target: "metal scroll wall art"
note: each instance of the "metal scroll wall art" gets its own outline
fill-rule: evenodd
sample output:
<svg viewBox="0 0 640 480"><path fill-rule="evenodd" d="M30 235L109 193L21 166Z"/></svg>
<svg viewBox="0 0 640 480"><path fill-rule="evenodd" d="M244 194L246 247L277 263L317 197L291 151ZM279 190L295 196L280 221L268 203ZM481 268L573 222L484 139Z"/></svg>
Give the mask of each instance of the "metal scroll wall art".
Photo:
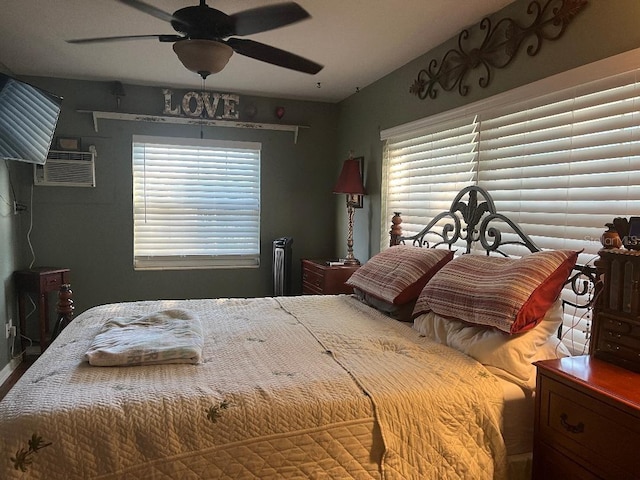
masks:
<svg viewBox="0 0 640 480"><path fill-rule="evenodd" d="M528 5L527 14L536 16L529 26L523 27L511 18L504 18L493 27L490 18L484 18L479 25L479 29L486 32L484 38L479 46L473 46L470 32L467 28L458 35L458 48L450 49L439 62L435 59L431 60L427 69L421 69L416 79L409 89L410 93L417 95L421 99L436 98L438 91L438 84L444 91L450 91L457 87L460 96L466 96L469 91L467 77L470 72L479 68L484 69L478 81L480 87L485 88L490 84L492 77L492 70L504 68L515 58L523 43L529 39L530 42L526 49L528 56L536 56L544 40L555 40L561 37L572 20L587 4L588 0L548 0L543 7L539 1L533 1Z"/></svg>

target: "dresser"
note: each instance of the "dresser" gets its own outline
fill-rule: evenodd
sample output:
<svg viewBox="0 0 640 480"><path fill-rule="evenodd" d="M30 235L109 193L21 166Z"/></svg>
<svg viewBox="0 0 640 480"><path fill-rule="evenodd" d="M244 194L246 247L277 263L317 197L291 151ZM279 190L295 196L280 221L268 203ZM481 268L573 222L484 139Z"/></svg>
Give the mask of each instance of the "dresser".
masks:
<svg viewBox="0 0 640 480"><path fill-rule="evenodd" d="M579 480L602 479L620 480L640 478L640 374L594 357L586 355L536 362L537 374L536 404L534 434L533 480Z"/></svg>
<svg viewBox="0 0 640 480"><path fill-rule="evenodd" d="M329 265L327 260L322 260L302 259L302 294L328 295L339 294L348 294L353 293L353 287L345 285L346 281L361 265Z"/></svg>

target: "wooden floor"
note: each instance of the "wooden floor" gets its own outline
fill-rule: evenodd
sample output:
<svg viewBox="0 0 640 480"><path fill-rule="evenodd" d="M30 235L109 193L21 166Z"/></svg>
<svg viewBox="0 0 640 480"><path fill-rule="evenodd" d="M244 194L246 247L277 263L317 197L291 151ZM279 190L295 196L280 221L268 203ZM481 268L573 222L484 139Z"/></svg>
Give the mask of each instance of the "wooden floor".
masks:
<svg viewBox="0 0 640 480"><path fill-rule="evenodd" d="M0 387L0 402L20 378L27 370L35 360L36 360L37 356L27 356L18 366L12 373L9 377Z"/></svg>

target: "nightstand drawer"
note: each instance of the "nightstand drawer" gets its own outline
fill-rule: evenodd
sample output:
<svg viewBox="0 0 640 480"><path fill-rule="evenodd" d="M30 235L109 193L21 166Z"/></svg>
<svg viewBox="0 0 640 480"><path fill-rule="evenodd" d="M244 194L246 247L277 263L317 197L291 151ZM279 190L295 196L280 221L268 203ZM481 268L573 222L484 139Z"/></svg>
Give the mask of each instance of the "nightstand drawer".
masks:
<svg viewBox="0 0 640 480"><path fill-rule="evenodd" d="M302 260L303 268L303 273L311 273L316 275L320 277L323 277L328 268L328 266L320 261L310 260Z"/></svg>
<svg viewBox="0 0 640 480"><path fill-rule="evenodd" d="M542 443L536 453L537 459L540 466L535 478L546 480L601 480L601 478L588 471L579 464L571 460L546 444Z"/></svg>
<svg viewBox="0 0 640 480"><path fill-rule="evenodd" d="M640 455L638 455L638 440L640 436L640 423L637 418L581 392L546 377L542 377L540 387L540 418L539 429L540 441L551 445L579 465L589 465L589 470L609 478L633 478L640 470Z"/></svg>
<svg viewBox="0 0 640 480"><path fill-rule="evenodd" d="M305 268L302 273L303 293L311 293L322 294L323 289L324 277L321 272L314 271L313 269L309 269Z"/></svg>
<svg viewBox="0 0 640 480"><path fill-rule="evenodd" d="M347 280L359 267L359 265L328 265L328 261L302 259L302 280L303 294L317 294L324 295L347 294L353 293L353 288L344 284Z"/></svg>
<svg viewBox="0 0 640 480"><path fill-rule="evenodd" d="M43 283L43 290L50 291L54 290L58 290L62 284L62 275L53 275L49 276L44 276L40 278Z"/></svg>
<svg viewBox="0 0 640 480"><path fill-rule="evenodd" d="M70 283L70 270L50 267L39 267L30 270L18 271L14 273L14 278L16 282L16 287L21 290L44 293L59 291L61 285Z"/></svg>

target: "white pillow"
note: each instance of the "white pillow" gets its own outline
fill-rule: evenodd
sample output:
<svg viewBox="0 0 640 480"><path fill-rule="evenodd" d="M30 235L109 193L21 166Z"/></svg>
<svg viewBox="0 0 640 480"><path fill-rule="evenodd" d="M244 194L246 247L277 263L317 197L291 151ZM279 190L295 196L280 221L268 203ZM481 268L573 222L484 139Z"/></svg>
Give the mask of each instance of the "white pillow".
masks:
<svg viewBox="0 0 640 480"><path fill-rule="evenodd" d="M432 312L425 313L415 319L413 328L432 340L456 349L474 358L492 371L525 388L534 389L536 369L531 363L542 359L559 358L570 355L568 351L554 336L562 320L562 307L561 300L557 300L537 326L522 333L509 335L494 328L472 325L456 319L447 319Z"/></svg>
<svg viewBox="0 0 640 480"><path fill-rule="evenodd" d="M551 337L542 345L538 349L538 350L531 360L530 364L519 365L519 377L506 370L495 366L486 364L485 368L495 375L499 376L520 386L527 389L534 390L536 386L536 369L533 363L542 360L561 358L567 357L571 355L566 346L562 343L560 339L556 337ZM522 379L526 374L527 371L529 377L526 382Z"/></svg>

